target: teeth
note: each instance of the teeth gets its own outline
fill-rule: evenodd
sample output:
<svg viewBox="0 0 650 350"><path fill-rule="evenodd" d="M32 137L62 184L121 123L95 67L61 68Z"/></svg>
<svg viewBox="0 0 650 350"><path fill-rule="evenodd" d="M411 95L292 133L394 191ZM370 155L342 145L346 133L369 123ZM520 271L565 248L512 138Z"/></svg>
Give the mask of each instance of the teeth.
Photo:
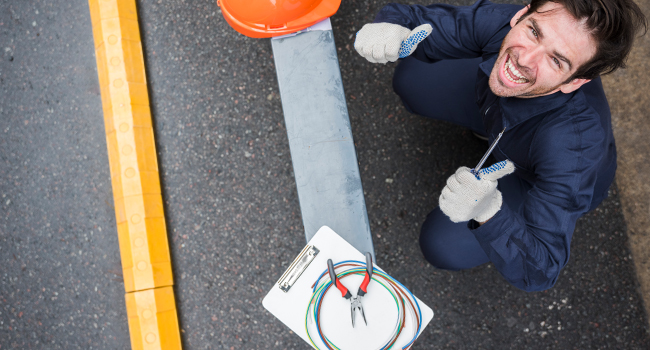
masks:
<svg viewBox="0 0 650 350"><path fill-rule="evenodd" d="M516 77L521 79L525 79L525 78L512 64L510 58L507 63L512 72Z"/></svg>
<svg viewBox="0 0 650 350"><path fill-rule="evenodd" d="M528 82L528 78L527 80L512 64L510 58L506 63L504 68L504 72L507 78L511 81L517 83L524 83ZM519 79L517 79L513 78L510 74L511 71L514 76Z"/></svg>

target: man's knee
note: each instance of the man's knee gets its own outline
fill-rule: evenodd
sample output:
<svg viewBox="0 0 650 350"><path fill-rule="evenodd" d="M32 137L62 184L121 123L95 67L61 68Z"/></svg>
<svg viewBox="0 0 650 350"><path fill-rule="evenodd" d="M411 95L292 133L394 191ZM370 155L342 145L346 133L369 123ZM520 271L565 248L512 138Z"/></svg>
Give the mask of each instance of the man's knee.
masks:
<svg viewBox="0 0 650 350"><path fill-rule="evenodd" d="M449 248L449 240L447 236L449 234L441 221L445 219L439 209L438 207L428 215L421 229L419 242L422 253L427 261L436 268L450 270L458 270L453 263L453 253Z"/></svg>
<svg viewBox="0 0 650 350"><path fill-rule="evenodd" d="M410 80L412 85L412 78L407 75L409 75L409 71L405 65L408 65L408 62L400 62L395 69L393 76L393 80L392 82L395 93L401 97L408 95L408 90L410 86L409 82Z"/></svg>
<svg viewBox="0 0 650 350"><path fill-rule="evenodd" d="M411 107L412 101L409 100L409 97L414 96L411 90L413 87L414 78L412 75L413 70L408 67L410 63L406 61L401 61L398 65L395 70L392 83L394 92L399 96L403 104L407 110L411 113L415 113Z"/></svg>
<svg viewBox="0 0 650 350"><path fill-rule="evenodd" d="M439 208L435 208L427 217L422 227L420 237L420 246L423 254L426 260L435 267L447 270L459 270L471 268L486 263L489 259L472 233L467 227L466 223L453 223Z"/></svg>

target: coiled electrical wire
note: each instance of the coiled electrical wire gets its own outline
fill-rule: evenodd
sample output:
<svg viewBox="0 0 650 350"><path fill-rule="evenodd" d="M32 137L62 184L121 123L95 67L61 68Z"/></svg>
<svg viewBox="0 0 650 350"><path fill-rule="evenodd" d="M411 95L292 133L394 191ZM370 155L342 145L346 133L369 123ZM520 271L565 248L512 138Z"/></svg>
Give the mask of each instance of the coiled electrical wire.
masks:
<svg viewBox="0 0 650 350"><path fill-rule="evenodd" d="M412 337L408 343L402 347L402 350L409 349L421 331L422 313L418 302L414 295L405 287L399 282L383 271L375 267L371 280L375 281L389 292L396 303L398 312L393 331L388 338L378 350L387 350L392 348L402 333L405 327L407 310L411 320L417 326ZM305 328L309 339L311 343L316 349L320 349L315 343L309 331L309 321L314 320L319 338L326 347L331 350L339 350L341 349L331 342L323 333L320 322L320 312L323 298L333 284L328 278L319 283L328 272L326 268L323 273L319 276L312 286L313 294L308 305L305 318ZM334 268L347 268L343 271L336 274L340 280L353 275L363 275L366 271L365 262L353 260L348 260L334 264ZM312 317L310 318L310 309Z"/></svg>

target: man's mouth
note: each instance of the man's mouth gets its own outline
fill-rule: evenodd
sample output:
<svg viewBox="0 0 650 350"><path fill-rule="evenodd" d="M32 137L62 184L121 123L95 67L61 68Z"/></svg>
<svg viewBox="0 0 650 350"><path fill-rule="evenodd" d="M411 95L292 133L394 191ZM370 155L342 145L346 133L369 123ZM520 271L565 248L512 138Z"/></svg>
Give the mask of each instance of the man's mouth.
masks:
<svg viewBox="0 0 650 350"><path fill-rule="evenodd" d="M508 60L506 62L504 66L504 74L507 79L512 82L515 83L521 84L526 83L529 81L520 71L518 71L512 62L510 56L508 56Z"/></svg>

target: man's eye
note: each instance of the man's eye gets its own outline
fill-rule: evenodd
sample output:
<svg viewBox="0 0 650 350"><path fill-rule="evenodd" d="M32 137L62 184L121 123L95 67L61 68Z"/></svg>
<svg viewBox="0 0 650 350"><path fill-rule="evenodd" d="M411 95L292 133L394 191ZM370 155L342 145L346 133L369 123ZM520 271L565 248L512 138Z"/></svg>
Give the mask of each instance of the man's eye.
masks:
<svg viewBox="0 0 650 350"><path fill-rule="evenodd" d="M533 28L531 28L531 33L532 31L533 36L537 38L538 36L538 35L537 31Z"/></svg>
<svg viewBox="0 0 650 350"><path fill-rule="evenodd" d="M553 57L552 59L555 64L559 67L561 66L560 62L557 58Z"/></svg>

